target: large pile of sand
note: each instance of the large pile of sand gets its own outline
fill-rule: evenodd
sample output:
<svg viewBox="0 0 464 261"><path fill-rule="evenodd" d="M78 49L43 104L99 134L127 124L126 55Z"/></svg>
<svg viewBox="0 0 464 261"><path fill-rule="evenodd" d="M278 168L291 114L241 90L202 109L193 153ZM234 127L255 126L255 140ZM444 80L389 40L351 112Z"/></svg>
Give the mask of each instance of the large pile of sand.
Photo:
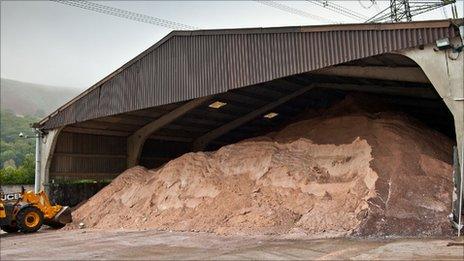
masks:
<svg viewBox="0 0 464 261"><path fill-rule="evenodd" d="M174 230L204 231L228 234L260 234L303 233L316 236L369 235L440 235L450 233L451 229L447 216L450 212L452 184L452 169L450 165L452 142L440 133L430 130L405 116L386 113L367 113L348 100L319 117L294 123L276 133L226 146L214 152L189 153L171 161L158 170L147 170L141 167L135 167L124 172L110 184L72 214L76 223L84 222L87 227L104 228L154 228Z"/></svg>

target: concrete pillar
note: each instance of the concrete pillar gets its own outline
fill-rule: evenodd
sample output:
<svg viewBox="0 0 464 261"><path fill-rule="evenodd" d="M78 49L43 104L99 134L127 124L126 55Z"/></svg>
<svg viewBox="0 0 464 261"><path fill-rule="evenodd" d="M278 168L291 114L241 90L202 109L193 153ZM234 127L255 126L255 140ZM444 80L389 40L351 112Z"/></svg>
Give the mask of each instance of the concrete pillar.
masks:
<svg viewBox="0 0 464 261"><path fill-rule="evenodd" d="M434 43L423 48L413 48L400 51L399 53L408 57L416 62L424 72L453 115L456 135L456 140L458 149L460 156L462 160L463 149L462 148L464 140L464 80L463 76L464 72L464 52L458 53L453 53L452 49L444 50L437 50ZM457 37L451 40L455 46L461 42L461 38Z"/></svg>
<svg viewBox="0 0 464 261"><path fill-rule="evenodd" d="M40 185L41 190L45 190L48 194L49 176L51 163L55 149L56 143L60 132L61 132L62 128L58 128L56 129L50 130L45 133L43 137L40 145L41 155L41 161L40 174L41 178L40 181Z"/></svg>
<svg viewBox="0 0 464 261"><path fill-rule="evenodd" d="M41 189L41 147L43 135L39 130L35 129L35 137L36 135L35 142L35 170L34 189L34 193L39 193Z"/></svg>

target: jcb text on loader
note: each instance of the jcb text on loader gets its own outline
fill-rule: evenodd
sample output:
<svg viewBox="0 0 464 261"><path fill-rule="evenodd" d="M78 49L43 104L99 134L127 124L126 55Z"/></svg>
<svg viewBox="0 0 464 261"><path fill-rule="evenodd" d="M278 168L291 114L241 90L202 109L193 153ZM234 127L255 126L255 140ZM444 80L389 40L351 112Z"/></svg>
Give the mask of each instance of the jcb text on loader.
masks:
<svg viewBox="0 0 464 261"><path fill-rule="evenodd" d="M64 206L51 204L48 197L44 191L36 194L32 191L26 191L23 190L19 193L13 193L5 194L1 193L0 206L0 228L6 232L11 233L19 231L26 233L30 233L38 231L43 224L47 225L53 228L61 228L66 224L72 222L71 212L68 206Z"/></svg>

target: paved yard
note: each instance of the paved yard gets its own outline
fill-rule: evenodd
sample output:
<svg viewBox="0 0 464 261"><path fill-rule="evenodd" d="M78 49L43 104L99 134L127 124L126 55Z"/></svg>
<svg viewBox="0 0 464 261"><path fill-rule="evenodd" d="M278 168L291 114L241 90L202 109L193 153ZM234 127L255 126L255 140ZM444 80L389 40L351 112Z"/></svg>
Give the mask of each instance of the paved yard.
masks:
<svg viewBox="0 0 464 261"><path fill-rule="evenodd" d="M20 259L38 259L43 260L60 259L165 259L295 259L393 259L448 259L464 260L464 246L446 246L452 239L395 239L383 240L351 239L294 239L270 237L258 237L220 236L204 233L165 232L152 230L140 231L116 230L107 231L91 230L79 230L61 231L43 230L37 233L28 235L18 234L0 234L0 240L1 260Z"/></svg>

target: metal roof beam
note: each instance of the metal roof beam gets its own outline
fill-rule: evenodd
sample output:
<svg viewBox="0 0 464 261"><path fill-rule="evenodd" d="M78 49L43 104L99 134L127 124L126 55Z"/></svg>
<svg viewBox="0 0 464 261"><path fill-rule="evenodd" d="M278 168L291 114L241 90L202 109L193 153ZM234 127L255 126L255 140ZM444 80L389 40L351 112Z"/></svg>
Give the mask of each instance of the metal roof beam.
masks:
<svg viewBox="0 0 464 261"><path fill-rule="evenodd" d="M152 120L160 117L167 112L155 111L154 108L150 108L150 109L141 110L137 111L131 111L124 113L127 115L135 116L146 117L151 118Z"/></svg>
<svg viewBox="0 0 464 261"><path fill-rule="evenodd" d="M314 86L316 87L334 89L340 90L351 91L358 91L383 94L405 96L422 98L431 99L439 99L440 97L436 94L434 90L429 88L407 87L390 87L375 85L365 85L349 84L327 83L318 83Z"/></svg>
<svg viewBox="0 0 464 261"><path fill-rule="evenodd" d="M177 120L175 124L183 125L187 125L201 127L206 129L210 129L212 127L217 126L223 124L223 122L221 121L213 120L209 118L207 119L204 118L199 116L196 116L189 114L183 116L182 118Z"/></svg>
<svg viewBox="0 0 464 261"><path fill-rule="evenodd" d="M219 110L207 108L202 108L200 109L192 110L189 114L189 116L202 117L204 118L205 115L208 115L208 119L210 119L214 121L222 122L233 119L238 116L235 114L231 114L229 110L229 113L224 110Z"/></svg>
<svg viewBox="0 0 464 261"><path fill-rule="evenodd" d="M148 139L160 140L167 141L186 142L192 142L193 140L193 138L181 137L175 136L157 135L151 135Z"/></svg>
<svg viewBox="0 0 464 261"><path fill-rule="evenodd" d="M79 133L86 134L98 135L109 136L122 136L124 137L130 135L130 132L122 131L108 130L100 129L84 128L78 127L68 126L63 129L63 132Z"/></svg>
<svg viewBox="0 0 464 261"><path fill-rule="evenodd" d="M121 115L98 118L94 119L94 121L101 122L117 124L122 124L133 125L142 126L148 123L149 122L153 121L153 118L148 117L131 115L127 114L121 114Z"/></svg>
<svg viewBox="0 0 464 261"><path fill-rule="evenodd" d="M266 104L266 102L261 100L254 97L246 96L240 94L233 91L228 91L228 92L221 94L220 97L234 102L240 102L241 104L245 104L253 106L260 105L258 104L262 105Z"/></svg>
<svg viewBox="0 0 464 261"><path fill-rule="evenodd" d="M128 154L127 161L127 166L132 167L136 165L139 161L143 146L146 140L156 131L162 128L190 111L194 109L212 98L208 96L195 99L188 102L148 124L139 129L133 134L128 138L127 149Z"/></svg>
<svg viewBox="0 0 464 261"><path fill-rule="evenodd" d="M265 113L280 105L285 103L294 98L303 94L313 88L313 84L308 86L302 87L296 91L291 93L265 105L256 110L249 113L245 115L215 129L209 132L195 140L193 144L193 150L196 151L202 150L212 141L230 131L244 124Z"/></svg>
<svg viewBox="0 0 464 261"><path fill-rule="evenodd" d="M419 67L396 67L374 66L335 66L324 69L311 72L311 74L324 75L335 76L348 77L352 77L372 79L386 80L397 81L409 82L424 83L430 83L427 77Z"/></svg>
<svg viewBox="0 0 464 261"><path fill-rule="evenodd" d="M139 126L130 124L118 123L118 124L94 120L90 120L74 124L73 126L77 127L94 129L109 130L122 131L126 131L130 133L139 128L140 124Z"/></svg>

